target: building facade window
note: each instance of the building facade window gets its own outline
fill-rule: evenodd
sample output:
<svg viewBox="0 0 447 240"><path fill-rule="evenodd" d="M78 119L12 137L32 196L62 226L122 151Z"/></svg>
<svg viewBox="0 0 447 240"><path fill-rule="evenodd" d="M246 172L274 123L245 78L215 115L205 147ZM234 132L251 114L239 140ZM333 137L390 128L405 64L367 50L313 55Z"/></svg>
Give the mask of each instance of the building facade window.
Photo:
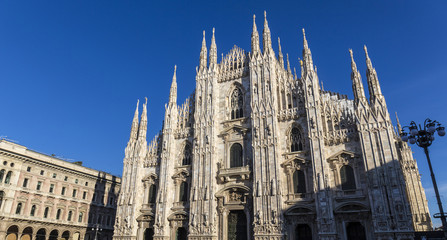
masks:
<svg viewBox="0 0 447 240"><path fill-rule="evenodd" d="M87 192L85 190L83 193L83 198L85 201L87 194Z"/></svg>
<svg viewBox="0 0 447 240"><path fill-rule="evenodd" d="M27 168L27 172L30 172L31 171L31 167L29 165Z"/></svg>
<svg viewBox="0 0 447 240"><path fill-rule="evenodd" d="M354 171L352 167L348 165L345 165L340 168L340 174L341 186L342 190L355 190L356 188L355 180Z"/></svg>
<svg viewBox="0 0 447 240"><path fill-rule="evenodd" d="M1 207L3 202L4 194L5 196L4 191L0 191L0 209Z"/></svg>
<svg viewBox="0 0 447 240"><path fill-rule="evenodd" d="M59 220L61 215L61 209L58 209L56 215L56 220Z"/></svg>
<svg viewBox="0 0 447 240"><path fill-rule="evenodd" d="M2 182L5 172L5 170L3 169L1 170L0 171L0 184Z"/></svg>
<svg viewBox="0 0 447 240"><path fill-rule="evenodd" d="M23 185L22 185L25 189L27 187L29 180L28 178L25 178L23 182Z"/></svg>
<svg viewBox="0 0 447 240"><path fill-rule="evenodd" d="M40 173L40 175L44 175L44 170L41 170Z"/></svg>
<svg viewBox="0 0 447 240"><path fill-rule="evenodd" d="M303 146L301 134L300 130L296 127L293 127L291 131L290 141L291 143L291 152L303 151Z"/></svg>
<svg viewBox="0 0 447 240"><path fill-rule="evenodd" d="M73 189L72 196L73 198L76 197L77 193L77 189Z"/></svg>
<svg viewBox="0 0 447 240"><path fill-rule="evenodd" d="M40 181L37 182L36 190L41 190L42 182Z"/></svg>
<svg viewBox="0 0 447 240"><path fill-rule="evenodd" d="M46 207L44 211L44 216L42 217L47 218L48 217L49 211L49 207Z"/></svg>
<svg viewBox="0 0 447 240"><path fill-rule="evenodd" d="M34 216L35 214L36 209L36 205L32 205L30 213L30 216Z"/></svg>
<svg viewBox="0 0 447 240"><path fill-rule="evenodd" d="M235 143L231 146L230 151L230 168L243 166L243 150L241 144L237 143Z"/></svg>
<svg viewBox="0 0 447 240"><path fill-rule="evenodd" d="M49 192L52 193L54 192L54 184L50 184Z"/></svg>
<svg viewBox="0 0 447 240"><path fill-rule="evenodd" d="M72 211L69 211L68 214L67 221L71 221L72 215Z"/></svg>
<svg viewBox="0 0 447 240"><path fill-rule="evenodd" d="M4 183L7 184L9 184L11 179L12 173L10 170L6 175Z"/></svg>
<svg viewBox="0 0 447 240"><path fill-rule="evenodd" d="M191 163L192 154L191 151L191 146L188 144L186 144L184 149L183 156L182 165L190 165Z"/></svg>
<svg viewBox="0 0 447 240"><path fill-rule="evenodd" d="M82 222L83 220L83 212L81 212L79 213L78 222Z"/></svg>
<svg viewBox="0 0 447 240"><path fill-rule="evenodd" d="M235 119L243 117L243 96L242 92L239 88L235 88L237 89L234 89L231 95L231 119Z"/></svg>
<svg viewBox="0 0 447 240"><path fill-rule="evenodd" d="M294 189L294 193L306 193L305 175L303 171L301 170L296 170L293 174L293 181Z"/></svg>
<svg viewBox="0 0 447 240"><path fill-rule="evenodd" d="M61 194L61 195L65 195L66 189L66 187L62 187Z"/></svg>
<svg viewBox="0 0 447 240"><path fill-rule="evenodd" d="M18 203L17 206L15 214L16 212L16 214L20 214L21 212L22 207L22 203Z"/></svg>

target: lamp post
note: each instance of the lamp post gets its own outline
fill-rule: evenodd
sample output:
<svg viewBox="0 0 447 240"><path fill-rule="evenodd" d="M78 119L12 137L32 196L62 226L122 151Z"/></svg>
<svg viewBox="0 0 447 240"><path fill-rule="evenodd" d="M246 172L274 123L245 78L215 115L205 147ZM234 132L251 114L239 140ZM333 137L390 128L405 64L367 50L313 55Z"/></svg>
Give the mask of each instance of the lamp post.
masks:
<svg viewBox="0 0 447 240"><path fill-rule="evenodd" d="M97 240L98 231L103 231L101 230L103 229L99 228L99 224L97 224L94 226L96 227L91 229L95 231L95 236L94 240Z"/></svg>
<svg viewBox="0 0 447 240"><path fill-rule="evenodd" d="M438 205L440 213L434 214L434 218L440 218L442 222L443 232L444 230L444 235L447 239L447 224L446 217L447 213L444 213L435 177L430 160L428 148L434 140L434 134L437 130L438 135L442 137L445 135L445 128L441 126L441 124L435 120L431 120L427 118L424 122L424 124L422 127L419 123L419 127L413 120L410 124L410 126L405 126L400 134L402 140L411 144L417 144L418 146L423 148L427 159L435 192ZM404 128L408 128L409 134L403 130Z"/></svg>

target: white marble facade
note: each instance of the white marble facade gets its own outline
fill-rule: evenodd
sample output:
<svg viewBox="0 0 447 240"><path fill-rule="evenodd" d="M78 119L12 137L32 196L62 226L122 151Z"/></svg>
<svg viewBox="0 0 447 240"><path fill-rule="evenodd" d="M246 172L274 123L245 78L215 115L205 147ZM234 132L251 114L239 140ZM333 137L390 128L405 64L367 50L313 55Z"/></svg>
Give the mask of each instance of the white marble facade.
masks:
<svg viewBox="0 0 447 240"><path fill-rule="evenodd" d="M277 55L273 50L270 30L265 17L262 38L262 50L255 20L251 37L251 51L247 52L235 46L219 63L214 31L209 50L204 35L197 72L195 92L181 105L177 105L177 81L174 73L162 131L148 145L146 141L147 121L146 102L139 122L138 104L133 121L130 139L125 150L122 189L119 197L114 236L116 240L183 239L368 239L413 239L413 231L431 230L432 226L425 194L420 181L418 169L409 147L401 141L391 121L375 70L365 48L367 70L366 77L370 99L366 98L362 80L351 53L352 84L354 99L322 89L304 31L303 52L299 76L292 69L279 44Z"/></svg>

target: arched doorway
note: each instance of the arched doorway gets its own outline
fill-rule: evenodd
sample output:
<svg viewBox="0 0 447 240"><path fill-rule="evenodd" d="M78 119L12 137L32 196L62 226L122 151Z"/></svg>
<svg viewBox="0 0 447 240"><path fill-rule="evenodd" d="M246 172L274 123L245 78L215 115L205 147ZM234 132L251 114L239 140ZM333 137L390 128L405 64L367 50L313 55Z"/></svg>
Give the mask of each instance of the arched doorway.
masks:
<svg viewBox="0 0 447 240"><path fill-rule="evenodd" d="M58 232L57 230L53 230L50 232L49 239L50 240L58 240Z"/></svg>
<svg viewBox="0 0 447 240"><path fill-rule="evenodd" d="M146 228L144 234L144 240L153 240L154 231L153 228Z"/></svg>
<svg viewBox="0 0 447 240"><path fill-rule="evenodd" d="M46 238L46 230L42 228L43 229L39 229L37 232L36 236L36 240L45 240Z"/></svg>
<svg viewBox="0 0 447 240"><path fill-rule="evenodd" d="M14 225L8 228L7 233L6 240L17 240L18 236L18 226Z"/></svg>
<svg viewBox="0 0 447 240"><path fill-rule="evenodd" d="M312 232L310 226L306 224L298 224L295 229L295 239L298 240L312 240Z"/></svg>
<svg viewBox="0 0 447 240"><path fill-rule="evenodd" d="M185 228L183 227L179 227L176 232L176 240L187 240L187 232Z"/></svg>
<svg viewBox="0 0 447 240"><path fill-rule="evenodd" d="M347 235L347 239L349 240L366 240L365 228L363 227L361 223L357 222L351 222L349 223L348 224L346 228Z"/></svg>
<svg viewBox="0 0 447 240"><path fill-rule="evenodd" d="M234 211L230 211L229 215L228 216L228 232L227 237L228 235L228 240L247 240L247 220L245 212L242 210L238 210Z"/></svg>
<svg viewBox="0 0 447 240"><path fill-rule="evenodd" d="M69 231L64 231L61 237L61 240L69 240L70 235Z"/></svg>
<svg viewBox="0 0 447 240"><path fill-rule="evenodd" d="M31 227L27 227L22 231L21 240L31 240L33 232L33 229Z"/></svg>

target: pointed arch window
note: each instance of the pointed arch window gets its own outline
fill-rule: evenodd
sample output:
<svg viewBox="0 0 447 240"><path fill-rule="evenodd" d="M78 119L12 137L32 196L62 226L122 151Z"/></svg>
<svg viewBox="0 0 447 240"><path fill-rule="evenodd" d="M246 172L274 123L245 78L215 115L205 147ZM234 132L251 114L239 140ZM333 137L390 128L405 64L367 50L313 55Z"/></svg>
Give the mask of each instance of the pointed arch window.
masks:
<svg viewBox="0 0 447 240"><path fill-rule="evenodd" d="M182 202L186 202L188 199L188 183L186 182L182 182L180 186L180 193L179 200Z"/></svg>
<svg viewBox="0 0 447 240"><path fill-rule="evenodd" d="M156 199L156 186L157 185L154 184L150 185L149 190L149 192L148 203L152 204L155 203Z"/></svg>
<svg viewBox="0 0 447 240"><path fill-rule="evenodd" d="M355 180L354 171L352 167L348 165L345 165L340 168L340 177L342 190L355 190L356 188Z"/></svg>
<svg viewBox="0 0 447 240"><path fill-rule="evenodd" d="M306 193L306 189L305 178L304 172L301 170L296 170L293 175L293 181L294 189L294 193Z"/></svg>
<svg viewBox="0 0 447 240"><path fill-rule="evenodd" d="M235 88L231 95L231 119L235 119L243 117L243 96L242 92L239 88Z"/></svg>
<svg viewBox="0 0 447 240"><path fill-rule="evenodd" d="M303 151L303 145L302 138L300 130L296 127L293 127L291 131L290 141L291 143L291 152Z"/></svg>
<svg viewBox="0 0 447 240"><path fill-rule="evenodd" d="M189 144L187 144L184 149L183 156L182 165L190 165L191 163L192 154L191 147Z"/></svg>
<svg viewBox="0 0 447 240"><path fill-rule="evenodd" d="M235 143L231 146L230 151L230 168L243 166L243 149L240 143Z"/></svg>

